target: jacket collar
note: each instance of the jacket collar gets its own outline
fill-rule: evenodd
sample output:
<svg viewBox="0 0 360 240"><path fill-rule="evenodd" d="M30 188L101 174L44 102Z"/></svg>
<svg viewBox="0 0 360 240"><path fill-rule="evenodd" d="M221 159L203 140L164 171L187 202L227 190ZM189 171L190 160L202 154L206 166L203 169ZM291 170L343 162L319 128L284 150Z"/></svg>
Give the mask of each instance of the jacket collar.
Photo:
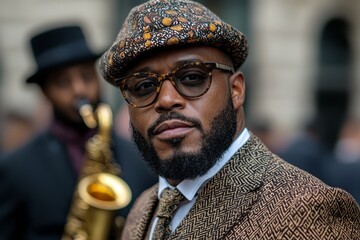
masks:
<svg viewBox="0 0 360 240"><path fill-rule="evenodd" d="M140 203L136 202L136 205L142 206L134 208L130 211L139 211L132 214L136 216L142 216L139 218L135 218L135 222L128 218L126 224L128 224L132 227L129 233L130 236L125 236L124 239L139 240L146 239L147 230L148 231L158 203L158 199L157 194L159 185L156 184L144 193L148 197L141 197L140 200L144 199L144 202Z"/></svg>

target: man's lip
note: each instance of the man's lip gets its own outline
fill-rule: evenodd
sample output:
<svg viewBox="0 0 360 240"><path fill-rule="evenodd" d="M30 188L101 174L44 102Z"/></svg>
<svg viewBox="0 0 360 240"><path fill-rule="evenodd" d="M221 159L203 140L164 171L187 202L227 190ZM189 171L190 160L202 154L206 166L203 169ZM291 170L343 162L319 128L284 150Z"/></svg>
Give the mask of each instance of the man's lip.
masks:
<svg viewBox="0 0 360 240"><path fill-rule="evenodd" d="M155 128L154 133L156 135L161 133L167 130L169 130L179 128L186 128L193 127L193 125L191 123L182 121L180 120L175 120L177 119L173 120L166 121L160 124Z"/></svg>

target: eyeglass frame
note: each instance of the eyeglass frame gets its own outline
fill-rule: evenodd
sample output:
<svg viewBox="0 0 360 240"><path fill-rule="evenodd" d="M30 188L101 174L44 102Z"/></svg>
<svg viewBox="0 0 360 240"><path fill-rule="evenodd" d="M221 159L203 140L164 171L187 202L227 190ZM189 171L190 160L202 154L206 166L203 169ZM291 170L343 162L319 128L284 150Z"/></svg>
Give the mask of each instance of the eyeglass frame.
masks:
<svg viewBox="0 0 360 240"><path fill-rule="evenodd" d="M142 108L147 107L155 103L159 95L162 85L165 80L169 80L172 84L178 93L185 98L190 99L195 99L200 97L204 95L210 89L212 81L212 70L216 69L229 72L233 74L235 73L235 70L231 67L224 64L213 62L209 62L195 61L193 62L186 63L182 65L167 73L160 74L148 72L136 72L120 78L114 80L116 86L119 87L122 94L124 98L128 104L135 108ZM209 83L207 88L200 95L194 96L188 96L181 92L181 91L177 85L177 82L174 74L182 68L189 65L200 65L198 64L210 65L210 70L208 74L209 79ZM141 74L147 74L157 80L156 95L152 101L148 104L141 106L130 102L126 96L125 90L122 89L125 84L125 80L130 77L139 75Z"/></svg>

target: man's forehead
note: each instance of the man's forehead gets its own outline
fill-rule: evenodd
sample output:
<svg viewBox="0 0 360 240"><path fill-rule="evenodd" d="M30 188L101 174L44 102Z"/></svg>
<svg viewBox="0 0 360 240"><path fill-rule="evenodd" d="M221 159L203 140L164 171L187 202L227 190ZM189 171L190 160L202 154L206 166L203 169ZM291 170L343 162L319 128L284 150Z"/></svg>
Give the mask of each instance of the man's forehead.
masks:
<svg viewBox="0 0 360 240"><path fill-rule="evenodd" d="M88 61L86 62L80 63L76 63L72 65L60 67L55 69L51 70L44 74L44 83L48 84L52 82L52 80L58 80L65 79L65 77L70 77L71 75L76 73L76 74L80 73L85 72L87 73L92 72L96 73L96 67L94 62L92 61Z"/></svg>
<svg viewBox="0 0 360 240"><path fill-rule="evenodd" d="M56 68L48 72L50 74L60 74L75 70L87 69L91 69L94 68L95 70L95 63L91 61L87 62L75 63L73 64L64 66Z"/></svg>

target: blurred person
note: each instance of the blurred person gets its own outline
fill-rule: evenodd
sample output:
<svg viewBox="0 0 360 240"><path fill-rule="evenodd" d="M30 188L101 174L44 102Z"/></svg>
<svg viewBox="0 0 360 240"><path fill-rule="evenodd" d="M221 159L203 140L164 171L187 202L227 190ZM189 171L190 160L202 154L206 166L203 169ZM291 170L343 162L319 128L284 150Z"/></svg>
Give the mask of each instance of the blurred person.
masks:
<svg viewBox="0 0 360 240"><path fill-rule="evenodd" d="M45 128L49 124L50 114L50 109L47 102L43 101L39 102L42 103L35 107L31 104L25 104L19 100L16 101L10 100L10 102L4 103L2 110L2 114L0 114L0 124L1 128L0 137L0 149L3 154L8 152L13 151L27 143L31 137L39 131Z"/></svg>
<svg viewBox="0 0 360 240"><path fill-rule="evenodd" d="M185 0L153 0L134 7L129 13L112 47L100 59L100 70L106 81L119 88L129 105L129 113L133 138L144 158L160 178L159 183L144 192L138 199L130 212L121 239L360 239L360 208L350 194L340 189L329 187L313 176L287 163L274 154L253 134L247 130L243 106L245 97L245 80L243 74L237 70L246 59L248 48L246 37L242 33L225 22L201 4Z"/></svg>
<svg viewBox="0 0 360 240"><path fill-rule="evenodd" d="M255 119L249 122L247 128L263 142L267 147L270 150L275 153L279 152L283 145L283 137L279 130L276 130L272 125L270 121L264 118L259 118L261 119Z"/></svg>
<svg viewBox="0 0 360 240"><path fill-rule="evenodd" d="M349 118L348 120L344 121L343 125L340 131L338 139L335 145L335 150L334 148L335 155L338 161L344 163L351 163L360 161L360 121L356 118Z"/></svg>
<svg viewBox="0 0 360 240"><path fill-rule="evenodd" d="M29 140L29 139L34 133L35 125L32 118L17 111L8 110L3 114L1 122L2 130L0 137L1 137L0 147L2 155L7 152L12 151L19 147Z"/></svg>
<svg viewBox="0 0 360 240"><path fill-rule="evenodd" d="M308 172L326 182L326 166L334 161L333 153L329 150L320 137L318 131L320 122L318 118L314 117L305 123L304 130L291 139L279 150L278 155L282 158L289 163L294 165Z"/></svg>
<svg viewBox="0 0 360 240"><path fill-rule="evenodd" d="M354 162L345 163L336 161L329 163L326 167L324 181L330 185L336 187L341 188L345 190L351 194L360 205L360 161Z"/></svg>
<svg viewBox="0 0 360 240"><path fill-rule="evenodd" d="M43 239L60 239L63 233L77 182L78 176L81 171L85 153L85 143L97 133L97 129L91 129L87 127L79 113L77 105L80 100L86 99L95 108L102 102L99 77L95 65L96 60L100 55L90 49L82 29L79 25L52 28L36 34L31 38L30 42L37 66L37 71L26 79L26 83L38 85L44 95L51 104L53 112L53 117L49 127L34 137L25 145L19 149L5 154L0 160L0 240ZM132 143L118 136L112 130L111 143L111 149L115 160L121 167L121 178L130 186L134 199L144 190L156 182L157 178L149 170L141 159ZM126 217L132 202L129 206L118 211L119 216Z"/></svg>
<svg viewBox="0 0 360 240"><path fill-rule="evenodd" d="M356 200L360 203L360 123L359 119L355 118L349 118L344 122L340 132L338 140L335 146L335 161L334 161L326 167L326 182L333 186L339 187L344 189L353 195Z"/></svg>

